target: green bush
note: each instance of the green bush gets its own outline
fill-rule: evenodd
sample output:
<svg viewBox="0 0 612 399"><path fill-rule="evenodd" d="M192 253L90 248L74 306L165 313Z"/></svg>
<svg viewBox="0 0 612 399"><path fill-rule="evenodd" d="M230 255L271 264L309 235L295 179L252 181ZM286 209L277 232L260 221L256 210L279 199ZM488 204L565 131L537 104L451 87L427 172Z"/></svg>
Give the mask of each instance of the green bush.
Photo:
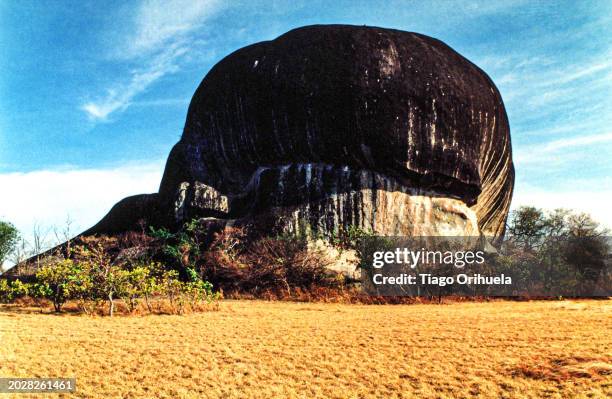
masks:
<svg viewBox="0 0 612 399"><path fill-rule="evenodd" d="M37 290L37 295L50 299L53 303L56 312L60 312L62 307L67 300L85 297L92 288L91 276L84 270L82 266L70 259L61 259L43 267L37 272L36 277L38 283Z"/></svg>
<svg viewBox="0 0 612 399"><path fill-rule="evenodd" d="M12 291L10 286L7 280L5 279L0 279L0 303L8 303L12 301Z"/></svg>
<svg viewBox="0 0 612 399"><path fill-rule="evenodd" d="M31 286L31 285L23 282L19 280L15 280L10 283L10 287L13 298L16 298L28 296L30 294Z"/></svg>
<svg viewBox="0 0 612 399"><path fill-rule="evenodd" d="M130 313L134 312L140 302L140 300L144 298L148 310L151 311L150 296L156 292L157 286L156 280L152 275L151 269L145 265L140 265L126 272L123 286L120 292L121 297L126 304Z"/></svg>
<svg viewBox="0 0 612 399"><path fill-rule="evenodd" d="M164 228L157 229L150 227L151 235L163 242L162 250L165 255L169 256L175 265L184 269L192 268L195 263L199 260L202 254L203 238L205 234L200 225L200 223L196 218L184 224L185 225L178 232L173 233Z"/></svg>

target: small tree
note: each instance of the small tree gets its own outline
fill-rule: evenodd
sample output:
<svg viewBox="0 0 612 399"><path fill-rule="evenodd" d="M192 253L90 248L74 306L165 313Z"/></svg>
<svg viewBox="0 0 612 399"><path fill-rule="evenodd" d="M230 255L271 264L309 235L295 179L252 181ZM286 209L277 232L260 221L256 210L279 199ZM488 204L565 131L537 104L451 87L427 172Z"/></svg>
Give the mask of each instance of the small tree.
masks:
<svg viewBox="0 0 612 399"><path fill-rule="evenodd" d="M69 259L62 259L45 266L44 266L37 271L36 277L40 285L39 290L41 295L50 299L53 303L56 312L60 312L62 307L66 301L81 294L88 285L85 281L87 278L80 265Z"/></svg>
<svg viewBox="0 0 612 399"><path fill-rule="evenodd" d="M545 233L546 219L544 212L540 209L534 207L522 206L511 213L510 222L506 229L513 240L524 249L530 252L540 246L541 240Z"/></svg>
<svg viewBox="0 0 612 399"><path fill-rule="evenodd" d="M144 297L148 309L151 311L151 307L149 301L149 296L154 292L155 280L151 275L151 270L145 266L138 266L127 272L125 276L125 283L121 290L122 298L127 305L130 312L134 311L138 305L140 298Z"/></svg>
<svg viewBox="0 0 612 399"><path fill-rule="evenodd" d="M184 283L183 288L184 292L187 296L191 305L192 309L195 309L198 304L202 302L205 302L209 304L213 301L219 299L219 294L213 292L213 286L210 282L199 279L195 281L191 281Z"/></svg>
<svg viewBox="0 0 612 399"><path fill-rule="evenodd" d="M111 318L114 314L115 306L115 300L120 297L125 296L128 284L129 272L117 266L110 266L109 268L105 269L102 281L101 289L108 299L109 303L109 315Z"/></svg>
<svg viewBox="0 0 612 399"><path fill-rule="evenodd" d="M113 317L115 308L115 300L123 296L126 288L128 272L117 265L114 265L111 257L107 252L102 241L96 241L88 247L76 247L75 252L79 259L83 259L86 266L86 271L90 277L93 285L92 293L92 297L96 299L103 298L107 300L109 304L109 316Z"/></svg>
<svg viewBox="0 0 612 399"><path fill-rule="evenodd" d="M0 279L0 303L9 303L16 299L20 297L27 296L30 294L31 287L30 285L19 280L9 282L5 279Z"/></svg>
<svg viewBox="0 0 612 399"><path fill-rule="evenodd" d="M8 222L0 221L0 266L2 266L3 262L7 259L8 255L12 252L16 245L19 239L19 234L17 229L12 224Z"/></svg>
<svg viewBox="0 0 612 399"><path fill-rule="evenodd" d="M606 258L610 250L608 241L605 236L610 233L589 215L584 213L580 213L571 215L568 220L569 230L568 238L563 252L566 261L586 280L597 281L606 266Z"/></svg>
<svg viewBox="0 0 612 399"><path fill-rule="evenodd" d="M10 283L10 284L13 297L14 298L24 297L29 295L31 287L30 284L22 282L21 280L16 280Z"/></svg>
<svg viewBox="0 0 612 399"><path fill-rule="evenodd" d="M178 272L174 270L169 270L171 271L164 272L161 278L160 285L160 291L167 296L171 306L172 310L178 312L179 314L182 313L184 302L182 296L184 283L178 279Z"/></svg>
<svg viewBox="0 0 612 399"><path fill-rule="evenodd" d="M161 275L165 267L160 263L156 262L152 262L142 266L146 268L149 272L149 276L142 281L141 289L145 302L147 308L149 312L152 312L152 308L150 298L161 290L161 286L159 280L157 276Z"/></svg>

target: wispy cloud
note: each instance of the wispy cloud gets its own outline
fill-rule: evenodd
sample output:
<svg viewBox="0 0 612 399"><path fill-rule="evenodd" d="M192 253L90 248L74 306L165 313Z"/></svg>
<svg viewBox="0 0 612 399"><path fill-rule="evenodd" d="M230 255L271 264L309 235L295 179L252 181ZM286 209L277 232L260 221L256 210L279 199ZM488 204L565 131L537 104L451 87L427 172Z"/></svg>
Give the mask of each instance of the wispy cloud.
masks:
<svg viewBox="0 0 612 399"><path fill-rule="evenodd" d="M177 62L179 57L187 51L185 47L172 46L155 56L152 62L143 69L132 72L130 81L126 83L107 89L107 95L102 99L97 101L85 103L82 108L91 118L105 120L112 112L125 110L130 105L133 98L147 89L153 83L166 74L174 72L179 68Z"/></svg>
<svg viewBox="0 0 612 399"><path fill-rule="evenodd" d="M135 29L128 46L125 50L128 57L133 57L154 52L169 44L176 43L177 39L183 39L191 32L204 24L208 18L215 14L221 6L221 2L217 0L150 0L141 2L134 21Z"/></svg>
<svg viewBox="0 0 612 399"><path fill-rule="evenodd" d="M180 106L184 109L190 103L191 99L189 98L159 98L161 99L147 100L135 101L131 103L131 106L136 107L140 106L141 107L150 107L165 106L163 107L172 106Z"/></svg>
<svg viewBox="0 0 612 399"><path fill-rule="evenodd" d="M117 83L106 89L106 95L86 102L80 106L91 119L99 121L107 119L111 114L125 110L132 104L132 100L164 76L179 71L183 57L191 50L191 38L204 23L221 8L221 2L216 0L171 0L167 1L151 0L141 2L133 14L132 30L124 42L128 45L122 45L115 49L114 54L118 62L137 63L143 65L131 71L127 77L117 77Z"/></svg>
<svg viewBox="0 0 612 399"><path fill-rule="evenodd" d="M581 136L577 136L559 139L543 143L530 145L529 147L524 146L516 149L513 155L514 162L519 165L524 165L538 163L552 163L556 160L561 161L573 161L576 157L580 158L581 154L575 154L580 151L580 147L585 147L598 144L612 143L612 132L603 133ZM569 148L573 149L572 150L574 157L569 156L572 154L566 154L562 151Z"/></svg>
<svg viewBox="0 0 612 399"><path fill-rule="evenodd" d="M612 131L607 133L597 134L593 135L581 136L556 140L548 143L542 148L543 152L550 152L557 151L564 148L582 146L601 143L612 142Z"/></svg>
<svg viewBox="0 0 612 399"><path fill-rule="evenodd" d="M518 109L524 114L528 114L537 106L541 112L542 105L556 105L559 101L574 106L589 100L584 95L595 90L606 91L612 86L612 63L609 55L590 59L579 59L566 65L543 61L539 63L531 62L527 63L519 60L526 54L519 53L511 57L506 57L504 63L495 63L486 58L482 61L490 67L489 71L494 75L495 81L499 86L505 101L509 106Z"/></svg>
<svg viewBox="0 0 612 399"><path fill-rule="evenodd" d="M482 2L461 2L461 7L457 7L457 5L453 3L446 4L456 13L460 10L473 17L476 16L485 16L507 12L528 2L525 0L507 0L509 1L497 2L492 2L488 1Z"/></svg>
<svg viewBox="0 0 612 399"><path fill-rule="evenodd" d="M522 197L539 201L544 198L561 204L564 198L572 198L570 188L560 193L552 190L555 181L572 176L601 176L611 173L605 161L612 150L612 133L609 128L612 118L609 110L612 105L611 98L608 93L612 90L612 62L608 44L599 40L606 34L590 23L578 23L567 29L542 30L522 42L510 52L500 51L499 56L485 52L476 62L488 72L500 89L511 123L514 159L519 187L524 182L539 182L541 188L551 187L551 195L535 190L537 195L531 196L524 189ZM588 51L576 46L569 57L563 51L569 44L585 42L587 37L590 46ZM595 204L598 213L602 213L603 200ZM601 195L593 194L592 198L603 199ZM597 193L599 188L593 188L590 193ZM575 42L580 35L584 36L580 41Z"/></svg>
<svg viewBox="0 0 612 399"><path fill-rule="evenodd" d="M562 72L556 77L542 82L540 86L556 86L568 84L577 80L591 76L600 72L607 72L604 76L604 80L608 80L610 76L610 70L612 66L612 61L606 60L591 65L587 67L580 67L575 65Z"/></svg>

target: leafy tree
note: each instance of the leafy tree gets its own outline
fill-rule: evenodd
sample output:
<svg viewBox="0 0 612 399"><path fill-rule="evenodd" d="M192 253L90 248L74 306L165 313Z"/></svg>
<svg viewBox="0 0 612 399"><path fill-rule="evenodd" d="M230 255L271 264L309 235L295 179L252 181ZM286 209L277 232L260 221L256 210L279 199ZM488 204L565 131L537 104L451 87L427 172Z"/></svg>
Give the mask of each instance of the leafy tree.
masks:
<svg viewBox="0 0 612 399"><path fill-rule="evenodd" d="M128 285L129 272L117 266L110 266L104 270L103 278L99 281L101 282L100 289L106 296L109 302L109 315L111 318L114 314L115 306L115 300L119 297L125 296Z"/></svg>
<svg viewBox="0 0 612 399"><path fill-rule="evenodd" d="M141 265L134 268L126 273L124 285L121 291L122 298L127 305L130 312L133 312L139 304L139 300L144 297L148 310L151 311L151 308L149 300L150 295L153 294L157 285L155 279L151 273L151 269L145 265Z"/></svg>
<svg viewBox="0 0 612 399"><path fill-rule="evenodd" d="M8 255L12 252L16 245L19 239L19 233L17 229L12 224L8 222L0 221L0 266L2 266L3 262L7 259Z"/></svg>
<svg viewBox="0 0 612 399"><path fill-rule="evenodd" d="M160 263L156 262L150 262L143 266L144 267L149 270L149 276L141 282L141 292L145 300L146 306L149 312L152 312L152 306L151 308L150 298L155 294L159 293L160 289L160 284L158 276L163 275L164 270L164 266Z"/></svg>
<svg viewBox="0 0 612 399"><path fill-rule="evenodd" d="M56 312L60 312L62 307L67 300L78 297L90 288L89 276L83 270L80 264L76 263L70 259L62 259L48 265L41 267L36 275L37 280L39 283L38 290L41 295L52 300Z"/></svg>
<svg viewBox="0 0 612 399"><path fill-rule="evenodd" d="M510 222L507 229L509 234L515 242L527 251L535 250L541 244L541 240L544 235L544 229L546 225L545 215L542 210L534 207L526 206L522 206L511 213Z"/></svg>
<svg viewBox="0 0 612 399"><path fill-rule="evenodd" d="M526 282L540 282L545 293L554 288L578 294L580 289L585 293L592 292L593 283L599 279L605 269L605 259L609 251L609 245L605 236L609 232L587 214L558 209L547 212L531 207L521 207L511 213L508 228L509 240L506 244L506 252L510 257L514 274L523 276Z"/></svg>
<svg viewBox="0 0 612 399"><path fill-rule="evenodd" d="M27 296L30 294L30 288L31 288L30 284L26 283L23 282L19 280L15 280L10 283L13 298L15 298Z"/></svg>
<svg viewBox="0 0 612 399"><path fill-rule="evenodd" d="M87 270L93 284L92 296L96 299L104 298L109 304L109 316L113 317L115 309L115 300L125 295L128 283L128 272L117 265L113 264L112 258L107 252L102 242L97 242L87 248L80 247L75 249L80 257L86 260Z"/></svg>
<svg viewBox="0 0 612 399"><path fill-rule="evenodd" d="M571 215L568 219L568 238L563 253L565 259L584 279L592 282L597 280L606 266L605 260L610 250L608 241L605 236L610 232L606 229L602 228L600 224L591 218L589 214L581 213Z"/></svg>
<svg viewBox="0 0 612 399"><path fill-rule="evenodd" d="M181 296L183 289L183 284L178 278L178 272L174 270L171 270L164 273L161 279L160 286L160 292L167 296L173 311L178 304L178 312L182 313L183 302Z"/></svg>

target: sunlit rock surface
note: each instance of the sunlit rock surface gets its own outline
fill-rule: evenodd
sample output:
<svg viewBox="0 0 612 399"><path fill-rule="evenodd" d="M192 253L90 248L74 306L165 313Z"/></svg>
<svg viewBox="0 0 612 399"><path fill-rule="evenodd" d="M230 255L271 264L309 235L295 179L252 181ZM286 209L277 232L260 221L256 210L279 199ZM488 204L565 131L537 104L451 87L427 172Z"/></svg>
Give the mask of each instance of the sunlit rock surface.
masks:
<svg viewBox="0 0 612 399"><path fill-rule="evenodd" d="M249 209L249 214L258 214L272 211L288 231L298 233L305 228L324 233L332 233L342 226L355 226L384 235L445 235L478 234L479 230L475 213L460 200L446 197L434 191L404 185L398 179L365 169L354 170L347 166L336 166L329 164L298 163L257 169L247 191L251 195L242 203L236 203L236 209Z"/></svg>
<svg viewBox="0 0 612 399"><path fill-rule="evenodd" d="M442 42L423 35L395 30L356 26L330 25L299 28L270 41L254 44L234 52L214 66L197 89L190 104L182 138L171 151L158 194L137 198L112 211L87 233L114 232L134 228L135 221L142 218L153 224L175 226L192 217L212 217L237 223L250 223L259 215L271 215L280 227L293 232L305 223L309 229L324 233L355 225L386 235L502 235L512 194L514 178L508 120L498 89L484 72ZM135 203L131 213L125 209Z"/></svg>

